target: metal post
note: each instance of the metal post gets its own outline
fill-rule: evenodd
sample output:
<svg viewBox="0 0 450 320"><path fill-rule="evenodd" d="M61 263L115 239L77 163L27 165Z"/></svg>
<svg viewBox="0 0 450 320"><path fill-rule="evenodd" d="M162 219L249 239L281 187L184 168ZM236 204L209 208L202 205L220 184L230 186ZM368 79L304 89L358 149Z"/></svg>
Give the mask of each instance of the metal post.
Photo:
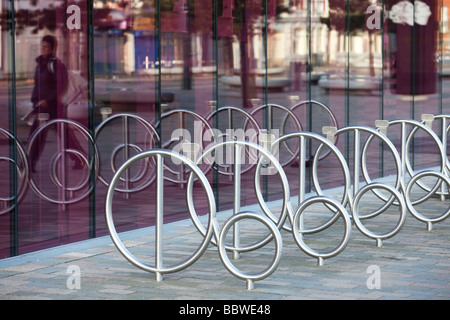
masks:
<svg viewBox="0 0 450 320"><path fill-rule="evenodd" d="M159 153L156 156L156 214L155 237L156 247L155 260L155 264L157 269L161 269L163 266L163 247L162 243L163 225L163 207L164 193L163 189L164 187L163 164L163 158ZM162 281L163 279L161 272L156 272L156 281Z"/></svg>
<svg viewBox="0 0 450 320"><path fill-rule="evenodd" d="M304 200L305 198L305 192L306 180L305 175L306 167L305 169L306 157L306 144L305 137L302 135L299 142L300 143L299 148L300 148L299 161L299 188L298 205L299 207ZM304 218L302 215L300 219L299 226L300 230L303 230L304 224Z"/></svg>
<svg viewBox="0 0 450 320"><path fill-rule="evenodd" d="M353 190L353 194L355 197L358 192L359 188L360 162L360 153L361 155L360 148L360 131L357 129L355 129L354 144L354 177Z"/></svg>
<svg viewBox="0 0 450 320"><path fill-rule="evenodd" d="M241 153L241 148L237 142L234 145L234 163L233 161L234 167L234 195L233 214L235 215L240 212L240 203L241 199L240 195L241 191L241 165L240 161ZM240 245L240 226L238 221L233 228L233 247L237 249ZM239 251L235 250L233 253L233 259L239 259Z"/></svg>
<svg viewBox="0 0 450 320"><path fill-rule="evenodd" d="M407 150L406 135L406 123L402 121L401 126L401 166L399 174L401 175L403 183L404 181L405 183L405 176L407 171L406 168L406 160L407 156L406 154Z"/></svg>
<svg viewBox="0 0 450 320"><path fill-rule="evenodd" d="M123 133L124 151L123 162L127 161L129 157L128 147L129 143L129 134L128 117L125 115L123 118L123 125L124 129ZM130 174L128 168L125 172L125 190L126 190L124 194L125 199L129 199L129 191L128 193L129 187L129 182Z"/></svg>
<svg viewBox="0 0 450 320"><path fill-rule="evenodd" d="M446 117L442 117L442 139L441 139L444 150L446 150L447 146L447 134L446 130L447 124ZM445 201L445 194L446 196L445 187L445 183L446 182L442 181L441 188L441 201ZM446 173L448 177L449 173L447 167L447 162L445 162L443 166L443 169ZM448 162L448 158L444 160ZM450 189L447 190L450 191Z"/></svg>
<svg viewBox="0 0 450 320"><path fill-rule="evenodd" d="M58 149L58 153L61 154L61 160L60 158L61 164L60 168L61 180L61 185L62 209L65 210L66 208L65 201L66 203L66 196L65 192L66 182L66 165L65 148L66 144L65 137L65 132L64 123L62 122L58 124L58 131L57 129L59 140Z"/></svg>

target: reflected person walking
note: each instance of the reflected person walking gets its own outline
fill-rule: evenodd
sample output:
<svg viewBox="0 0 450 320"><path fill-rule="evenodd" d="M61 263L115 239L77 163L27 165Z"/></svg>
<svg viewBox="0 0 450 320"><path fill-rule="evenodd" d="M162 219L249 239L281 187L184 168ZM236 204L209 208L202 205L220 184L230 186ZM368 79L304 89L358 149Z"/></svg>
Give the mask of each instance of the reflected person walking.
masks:
<svg viewBox="0 0 450 320"><path fill-rule="evenodd" d="M55 37L51 35L47 35L42 38L41 47L41 55L36 58L37 65L35 70L34 79L34 85L31 97L31 101L33 105L33 109L36 114L35 119L30 129L28 142L30 138L38 128L42 120L50 120L66 117L66 107L62 101L63 96L67 89L68 76L66 67L62 61L56 57L57 41ZM29 155L32 171L36 173L36 164L40 157L45 144L46 136L46 132L41 132L37 140L30 150ZM68 143L73 144L79 149L81 147L72 132L68 131ZM72 157L75 162L74 169L82 168L82 162L76 157Z"/></svg>

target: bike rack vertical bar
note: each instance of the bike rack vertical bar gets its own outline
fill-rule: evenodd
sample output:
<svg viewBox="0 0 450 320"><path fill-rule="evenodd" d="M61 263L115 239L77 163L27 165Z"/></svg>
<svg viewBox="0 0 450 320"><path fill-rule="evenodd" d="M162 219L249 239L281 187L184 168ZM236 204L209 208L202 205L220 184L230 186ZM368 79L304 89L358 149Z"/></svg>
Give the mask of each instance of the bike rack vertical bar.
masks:
<svg viewBox="0 0 450 320"><path fill-rule="evenodd" d="M360 131L357 129L355 129L354 144L354 177L353 194L355 197L359 190L359 186L360 166L360 157L361 153L360 148Z"/></svg>
<svg viewBox="0 0 450 320"><path fill-rule="evenodd" d="M65 128L64 122L58 122L57 127L58 145L57 143L58 152L61 156L60 160L61 164L60 165L61 183L61 187L60 196L62 199L62 204L59 205L60 209L58 212L58 230L59 236L61 239L64 235L63 228L64 223L68 229L68 221L64 219L66 211L66 192L65 188L66 184L66 163L65 148L66 144L65 135L65 130L68 128Z"/></svg>
<svg viewBox="0 0 450 320"><path fill-rule="evenodd" d="M66 163L65 148L66 144L65 135L65 130L66 130L64 122L59 122L58 125L58 133L59 141L58 148L59 148L58 152L60 152L61 156L61 167L60 167L62 191L61 195L63 202L67 201L66 200L65 188L66 184ZM64 211L66 207L64 203L63 204L62 205L63 209Z"/></svg>
<svg viewBox="0 0 450 320"><path fill-rule="evenodd" d="M123 118L123 125L124 129L123 134L123 140L125 148L124 149L124 157L123 162L127 161L129 157L128 147L129 143L129 132L128 117L125 115ZM128 193L129 187L129 178L130 174L128 168L125 172L125 188L126 192L124 194L125 199L129 199L129 191Z"/></svg>
<svg viewBox="0 0 450 320"><path fill-rule="evenodd" d="M156 156L156 214L155 237L156 247L155 260L155 264L157 269L161 269L163 265L162 235L163 231L163 208L164 194L163 187L164 189L163 162L163 158L159 153ZM163 277L160 272L156 272L156 281L162 281Z"/></svg>
<svg viewBox="0 0 450 320"><path fill-rule="evenodd" d="M234 143L234 162L233 160L234 166L234 195L233 214L235 215L240 212L240 203L241 199L240 195L241 191L241 169L240 165L241 165L240 161L241 155L241 148L238 143ZM233 246L237 249L240 245L240 225L237 221L233 228ZM239 259L239 251L233 251L233 259Z"/></svg>
<svg viewBox="0 0 450 320"><path fill-rule="evenodd" d="M306 161L306 144L305 137L301 136L299 141L300 145L299 146L300 150L299 159L299 184L298 207L304 201L305 197L305 192L306 180L305 173L306 169L305 165ZM304 222L304 217L302 216L300 220L299 225L300 230L303 230Z"/></svg>
<svg viewBox="0 0 450 320"><path fill-rule="evenodd" d="M447 146L447 133L446 129L447 125L447 119L446 117L442 117L442 137L441 139L444 150L446 150ZM445 201L445 185L446 185L444 181L442 181L441 188L441 201ZM446 162L443 166L443 168L447 176L449 176L448 167L447 169L447 164ZM448 158L444 160L448 161ZM450 189L447 190L450 191Z"/></svg>
<svg viewBox="0 0 450 320"><path fill-rule="evenodd" d="M407 142L406 133L406 124L407 123L403 122L401 124L401 167L400 172L402 179L403 182L405 182L405 175L407 171L406 166L406 159L407 145L406 140Z"/></svg>
<svg viewBox="0 0 450 320"><path fill-rule="evenodd" d="M10 28L10 36L5 35L6 49L6 55L11 55L11 76L8 82L8 96L9 118L9 122L10 130L15 138L17 133L16 111L17 103L16 104L17 92L16 65L15 35L16 37L15 22L15 5L14 1L10 1L10 9L6 14L6 18L10 19L10 25L5 25ZM10 255L15 256L19 254L19 249L18 206L16 202L14 209L10 215ZM14 168L14 174L10 176L10 192L17 196L17 174L15 168L10 166L10 172L12 172L12 168ZM10 147L10 153L15 161L17 157L15 144L18 142L14 142Z"/></svg>
<svg viewBox="0 0 450 320"><path fill-rule="evenodd" d="M180 171L178 174L179 179L180 183L180 188L183 188L184 186L184 168L185 168L183 163L180 163ZM185 116L183 112L179 112L178 114L179 122L180 127L176 129L182 128L185 129L186 127L186 120ZM186 137L180 136L180 143L182 143L185 138Z"/></svg>

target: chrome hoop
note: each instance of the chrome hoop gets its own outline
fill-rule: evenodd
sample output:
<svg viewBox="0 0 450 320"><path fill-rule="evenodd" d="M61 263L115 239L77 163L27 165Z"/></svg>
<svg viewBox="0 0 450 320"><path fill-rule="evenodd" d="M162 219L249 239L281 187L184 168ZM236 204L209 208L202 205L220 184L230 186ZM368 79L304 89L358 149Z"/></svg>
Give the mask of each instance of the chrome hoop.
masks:
<svg viewBox="0 0 450 320"><path fill-rule="evenodd" d="M420 129L424 131L427 135L431 137L439 150L440 155L440 172L445 174L446 170L447 157L445 151L439 138L429 127L419 121L413 120L401 119L403 120L395 120L389 122L389 126L396 125L401 125L401 153L403 176L403 180L406 185L406 176L407 172L412 178L416 173L413 169L409 160L409 153L408 151L411 140L414 134ZM428 199L432 195L436 193L440 186L437 182L431 189L425 186L419 181L415 180L418 185L424 190L428 192L425 196L413 202L413 205L422 203ZM407 137L406 128L407 125L410 125L414 127L411 131Z"/></svg>
<svg viewBox="0 0 450 320"><path fill-rule="evenodd" d="M259 178L261 173L263 162L271 163L272 168L264 168L268 170L273 169L279 174L283 188L283 205L278 220L267 206L267 204L259 198L259 203L262 208L264 213L269 216L270 220L275 221L278 228L282 227L289 211L293 210L289 208L290 204L289 185L284 171L278 161L269 151L258 145L247 141L236 140L234 141L225 141L208 147L198 159L196 159L196 164L203 162L205 158L210 157L213 152L216 156L218 148L231 147L234 151L234 164L240 164L241 148L245 147L251 149L255 152L260 153L255 174L255 191L260 194L260 185ZM263 246L272 240L272 234L259 241L245 246L239 246L239 228L236 226L235 231L234 245L229 245L225 244L226 249L234 251L237 258L240 252L245 252L254 250ZM188 180L187 186L188 198L188 206L191 217L198 230L203 235L207 234L205 229L199 220L194 207L192 194L193 186L193 178L191 174ZM240 165L234 165L234 199L233 214L235 215L241 212L240 205L240 173L239 169ZM216 230L212 244L217 245L216 240L220 238L219 230Z"/></svg>
<svg viewBox="0 0 450 320"><path fill-rule="evenodd" d="M447 125L447 120L450 120L450 115L442 114L436 115L426 114L422 114L422 122L425 126L431 130L433 130L432 126L432 122L436 119L441 119L441 127L440 125L441 134L440 141L442 145L442 151L446 154L447 146L447 136L450 131L450 124ZM444 186L444 182L440 191L435 193L438 194L444 199L445 197L450 195L450 190L445 191ZM449 156L445 155L445 160L446 165L444 169L445 169L445 174L449 177L450 169L450 162L448 157ZM426 186L419 182L418 181L418 185L424 190L431 193L436 189L434 188L430 188ZM411 141L413 134L418 130L417 126L410 134L408 137L407 145L409 148L410 139ZM435 134L439 137L437 133Z"/></svg>
<svg viewBox="0 0 450 320"><path fill-rule="evenodd" d="M414 207L415 203L411 201L411 192L412 188L420 178L427 176L434 176L443 180L449 189L450 187L450 179L445 174L435 171L430 170L426 170L418 173L411 179L407 186L405 193L405 198L407 206L409 210L414 217L420 221L427 223L428 230L432 230L432 224L440 222L446 219L450 214L450 206L443 214L439 216L434 218L430 218L425 216L417 211Z"/></svg>
<svg viewBox="0 0 450 320"><path fill-rule="evenodd" d="M318 141L320 144L315 154L319 154L323 146L328 147L332 153L336 156L342 169L344 177L344 190L341 202L344 206L349 202L349 192L351 185L350 175L347 163L344 157L334 144L327 139L315 133L309 132L295 132L284 135L273 142L272 146L273 147L290 139L300 139L299 148L299 184L298 207L305 199L305 180L306 162L308 161L306 158L306 139ZM338 217L338 213L326 222L319 226L309 229L303 229L303 233L314 233L319 232L327 228L335 222ZM314 162L315 166L313 167L312 178L314 186L318 195L324 196L324 193L320 186L318 177L317 162ZM293 220L294 214L291 210L289 214L291 225L293 225ZM284 229L288 231L292 231L291 227L284 226ZM262 199L262 195L258 192L258 200ZM320 157L312 157L317 159Z"/></svg>
<svg viewBox="0 0 450 320"><path fill-rule="evenodd" d="M359 231L365 235L370 238L376 239L378 248L382 246L382 240L388 239L396 235L400 230L403 226L406 220L407 208L403 195L395 188L389 185L380 183L370 183L361 188L356 195L354 200L352 204L352 217ZM364 226L361 222L359 215L359 206L361 199L366 192L371 191L373 192L373 189L382 189L387 191L391 193L397 200L399 204L400 212L400 216L398 221L394 228L387 232L383 233L378 233L371 231Z"/></svg>
<svg viewBox="0 0 450 320"><path fill-rule="evenodd" d="M213 192L209 183L202 171L187 158L182 155L172 151L159 149L145 151L130 158L118 169L109 186L106 199L106 219L109 232L112 239L115 245L122 255L131 263L137 267L145 271L155 273L158 281L162 281L162 275L179 271L188 267L198 260L205 251L210 243L214 230L216 230L216 207ZM163 216L164 166L163 158L168 158L175 159L184 163L199 180L206 193L209 207L209 215L208 227L203 235L203 239L200 245L191 256L182 262L174 265L167 266L163 264L162 240L163 224L162 220ZM156 157L156 220L156 260L155 265L148 264L140 260L132 254L128 250L120 239L115 228L112 209L114 192L121 175L131 166L138 161L149 157Z"/></svg>
<svg viewBox="0 0 450 320"><path fill-rule="evenodd" d="M371 179L367 165L367 159L368 149L375 137L379 139L382 144L387 146L393 157L396 169L396 179L394 183L394 188L400 191L404 191L405 187L404 185L400 155L394 145L383 133L376 129L364 126L349 126L338 132L343 133L349 131L354 131L355 146L354 157L356 162L354 165L354 188L353 192L354 196L360 192L359 187L359 181L355 180L360 177L359 164L361 168L364 181L368 184L374 183ZM395 196L393 195L387 198L377 191L375 187L370 190L381 200L386 203L372 212L359 217L361 219L365 219L374 217L386 211L392 204L396 205L400 205L400 203L395 201ZM361 151L359 144L360 144L361 140L360 132L367 132L369 135L365 142Z"/></svg>
<svg viewBox="0 0 450 320"><path fill-rule="evenodd" d="M272 274L276 270L280 263L283 249L283 244L282 237L276 225L269 219L253 212L241 212L230 217L225 223L220 233L218 244L219 255L226 269L232 274L238 278L247 281L247 289L250 290L253 288L253 282L266 278ZM275 241L275 254L272 261L268 267L259 273L247 273L240 270L233 265L227 255L227 251L225 243L225 238L230 228L241 220L245 219L252 219L260 222L266 226L270 231Z"/></svg>
<svg viewBox="0 0 450 320"><path fill-rule="evenodd" d="M351 233L351 220L349 215L344 206L336 200L332 198L324 196L316 196L307 199L299 206L294 214L293 223L296 226L300 224L300 220L306 209L308 207L316 203L321 203L326 204L327 207L331 206L335 208L335 209L344 220L345 233L340 243L333 249L327 252L322 251L322 252L312 249L304 242L302 229L293 228L293 232L294 238L298 245L304 252L310 256L318 259L318 265L323 265L324 259L331 258L337 255L345 249L349 241Z"/></svg>

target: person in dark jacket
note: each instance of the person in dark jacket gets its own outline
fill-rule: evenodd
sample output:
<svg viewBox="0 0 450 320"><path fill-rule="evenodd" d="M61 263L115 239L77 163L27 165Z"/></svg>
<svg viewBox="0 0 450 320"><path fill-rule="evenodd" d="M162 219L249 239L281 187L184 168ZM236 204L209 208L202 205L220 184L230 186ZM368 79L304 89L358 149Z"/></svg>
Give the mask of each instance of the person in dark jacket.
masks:
<svg viewBox="0 0 450 320"><path fill-rule="evenodd" d="M30 129L29 138L37 129L42 121L66 117L66 109L62 100L63 96L67 89L67 84L68 76L66 67L62 61L56 57L57 41L55 37L50 35L43 36L41 44L41 55L36 58L37 65L35 70L34 79L34 87L32 92L31 101L37 116ZM32 170L34 173L36 164L39 159L45 143L46 137L46 132L41 132L36 143L34 143L29 153ZM75 144L79 149L80 147L72 132L68 131L69 143ZM81 160L71 154L72 157L75 161L74 169L83 168Z"/></svg>

